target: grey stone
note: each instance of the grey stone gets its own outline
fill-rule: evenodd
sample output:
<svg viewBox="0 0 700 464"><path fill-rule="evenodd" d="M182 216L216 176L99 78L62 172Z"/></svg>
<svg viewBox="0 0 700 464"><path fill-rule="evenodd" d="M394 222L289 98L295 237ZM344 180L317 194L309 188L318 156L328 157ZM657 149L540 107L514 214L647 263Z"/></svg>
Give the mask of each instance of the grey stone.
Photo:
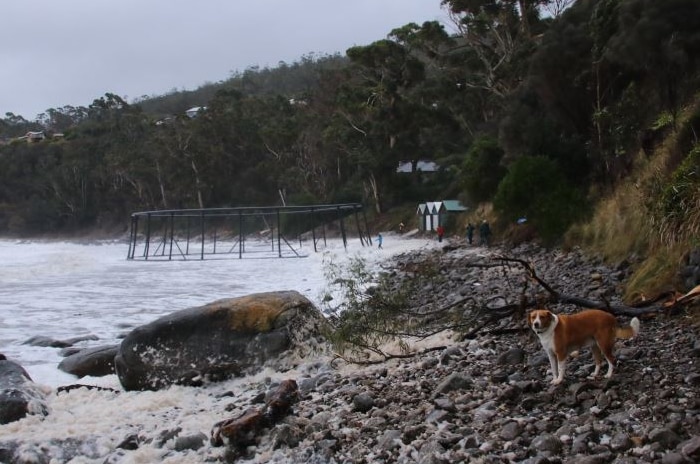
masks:
<svg viewBox="0 0 700 464"><path fill-rule="evenodd" d="M648 438L651 443L657 443L664 449L672 449L676 447L681 441L681 440L677 433L672 430L668 428L658 428L660 429L655 429L650 432Z"/></svg>
<svg viewBox="0 0 700 464"><path fill-rule="evenodd" d="M58 368L63 371L78 377L90 376L97 377L114 374L114 359L119 349L118 345L114 346L104 346L85 349L66 357L59 363Z"/></svg>
<svg viewBox="0 0 700 464"><path fill-rule="evenodd" d="M360 393L362 394L355 395L352 400L353 404L353 409L360 412L366 412L373 408L375 403L373 396L367 393Z"/></svg>
<svg viewBox="0 0 700 464"><path fill-rule="evenodd" d="M425 421L428 423L438 423L442 421L449 416L448 412L442 409L434 409L426 416Z"/></svg>
<svg viewBox="0 0 700 464"><path fill-rule="evenodd" d="M77 343L84 341L93 341L99 339L94 335L86 335L63 340L58 340L45 336L38 336L32 337L24 342L23 344L28 345L41 347L64 348L70 347Z"/></svg>
<svg viewBox="0 0 700 464"><path fill-rule="evenodd" d="M496 360L496 364L501 365L511 365L520 364L524 362L525 356L525 351L518 347L509 350L501 354Z"/></svg>
<svg viewBox="0 0 700 464"><path fill-rule="evenodd" d="M558 454L562 451L563 445L559 438L551 434L543 434L533 439L530 445L530 449L534 451L541 452L549 452L554 454Z"/></svg>
<svg viewBox="0 0 700 464"><path fill-rule="evenodd" d="M566 461L567 464L604 464L610 461L610 457L609 454L596 454L594 455L578 455L571 458Z"/></svg>
<svg viewBox="0 0 700 464"><path fill-rule="evenodd" d="M442 352L439 362L443 365L448 365L455 360L462 357L462 350L457 347L449 347Z"/></svg>
<svg viewBox="0 0 700 464"><path fill-rule="evenodd" d="M499 433L500 438L507 441L511 441L521 435L522 431L522 426L518 422L514 421L510 421L504 425L501 429Z"/></svg>
<svg viewBox="0 0 700 464"><path fill-rule="evenodd" d="M472 379L468 377L458 373L452 373L439 384L436 388L436 393L444 394L458 390L463 390L469 388L473 383Z"/></svg>
<svg viewBox="0 0 700 464"><path fill-rule="evenodd" d="M571 452L577 454L583 454L588 453L589 449L588 443L589 443L591 435L590 433L585 433L577 436L574 440L571 447Z"/></svg>
<svg viewBox="0 0 700 464"><path fill-rule="evenodd" d="M682 454L675 452L671 452L664 454L661 460L661 464L685 464L689 462L686 458L682 456Z"/></svg>
<svg viewBox="0 0 700 464"><path fill-rule="evenodd" d="M116 447L117 449L132 450L138 449L140 444L140 440L138 434L134 433L124 438Z"/></svg>
<svg viewBox="0 0 700 464"><path fill-rule="evenodd" d="M448 464L449 460L439 457L442 454L446 452L445 448L441 444L434 440L431 440L422 445L418 453L417 464Z"/></svg>
<svg viewBox="0 0 700 464"><path fill-rule="evenodd" d="M208 439L206 435L200 432L200 433L192 435L184 436L179 436L175 439L174 448L177 451L192 450L196 450L202 447Z"/></svg>
<svg viewBox="0 0 700 464"><path fill-rule="evenodd" d="M299 380L298 383L299 391L302 396L304 396L308 394L316 388L317 383L315 378L306 377Z"/></svg>
<svg viewBox="0 0 700 464"><path fill-rule="evenodd" d="M300 443L303 438L303 434L299 428L288 424L278 424L274 429L271 434L274 444L274 448L279 448L283 446L290 448L294 448Z"/></svg>
<svg viewBox="0 0 700 464"><path fill-rule="evenodd" d="M307 355L323 345L320 329L325 322L324 317L307 298L293 290L255 294L242 297L220 300L204 306L181 310L160 318L149 324L134 329L123 341L115 358L116 372L123 387L127 390L157 390L173 384L197 385L207 380L221 380L232 376L257 372L263 367L284 368L284 354L291 359Z"/></svg>
<svg viewBox="0 0 700 464"><path fill-rule="evenodd" d="M48 414L45 395L32 380L28 373L18 364L12 361L5 359L4 355L0 355L0 424L5 424L19 420L30 414L39 414L44 415Z"/></svg>
<svg viewBox="0 0 700 464"><path fill-rule="evenodd" d="M161 448L170 440L177 438L182 430L180 426L172 429L166 429L161 431L155 441L156 447Z"/></svg>
<svg viewBox="0 0 700 464"><path fill-rule="evenodd" d="M456 412L456 407L454 401L453 402L450 398L442 397L441 398L437 398L432 402L436 405L435 406L446 411L452 412Z"/></svg>
<svg viewBox="0 0 700 464"><path fill-rule="evenodd" d="M388 451L401 446L399 444L402 434L400 430L393 429L391 430L386 430L383 434L378 440L378 444L377 445L380 449Z"/></svg>
<svg viewBox="0 0 700 464"><path fill-rule="evenodd" d="M626 451L635 445L627 433L617 433L611 438L610 443L610 447L613 451L618 452L622 452Z"/></svg>
<svg viewBox="0 0 700 464"><path fill-rule="evenodd" d="M471 434L463 438L463 447L466 449L474 449L479 447L481 443L481 441L478 435L474 434Z"/></svg>
<svg viewBox="0 0 700 464"><path fill-rule="evenodd" d="M681 452L686 456L691 459L698 461L700 461L700 435L697 435L684 442L680 446Z"/></svg>
<svg viewBox="0 0 700 464"><path fill-rule="evenodd" d="M697 373L692 373L686 376L685 375L684 382L687 384L694 386L700 386L700 373L695 372Z"/></svg>

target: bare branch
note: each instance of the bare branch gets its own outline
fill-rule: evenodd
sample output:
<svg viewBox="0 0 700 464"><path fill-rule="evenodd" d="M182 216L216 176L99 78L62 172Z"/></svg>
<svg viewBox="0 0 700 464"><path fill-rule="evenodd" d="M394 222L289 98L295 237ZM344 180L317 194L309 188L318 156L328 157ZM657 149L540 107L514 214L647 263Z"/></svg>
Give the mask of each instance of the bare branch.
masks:
<svg viewBox="0 0 700 464"><path fill-rule="evenodd" d="M352 121L350 117L345 112L341 112L339 113L343 116L353 129L362 134L366 137L367 133L363 130L355 125Z"/></svg>
<svg viewBox="0 0 700 464"><path fill-rule="evenodd" d="M588 308L594 308L601 309L616 315L635 316L666 311L670 307L658 306L650 306L642 308L623 305L612 305L606 301L595 301L568 295L562 295L546 282L541 279L529 263L523 260L515 258L502 256L494 258L506 262L514 262L518 263L524 267L528 273L531 279L535 281L550 294L550 302L563 303L568 303Z"/></svg>

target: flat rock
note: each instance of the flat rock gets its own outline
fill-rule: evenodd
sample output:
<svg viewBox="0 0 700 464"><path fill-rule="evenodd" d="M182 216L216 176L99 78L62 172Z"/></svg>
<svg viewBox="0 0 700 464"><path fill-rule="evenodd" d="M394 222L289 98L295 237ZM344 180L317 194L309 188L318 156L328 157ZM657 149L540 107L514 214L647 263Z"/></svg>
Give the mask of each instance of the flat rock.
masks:
<svg viewBox="0 0 700 464"><path fill-rule="evenodd" d="M85 349L66 357L59 363L58 368L63 371L78 377L90 376L97 377L113 374L115 372L114 365L114 359L119 349L119 345L103 346Z"/></svg>

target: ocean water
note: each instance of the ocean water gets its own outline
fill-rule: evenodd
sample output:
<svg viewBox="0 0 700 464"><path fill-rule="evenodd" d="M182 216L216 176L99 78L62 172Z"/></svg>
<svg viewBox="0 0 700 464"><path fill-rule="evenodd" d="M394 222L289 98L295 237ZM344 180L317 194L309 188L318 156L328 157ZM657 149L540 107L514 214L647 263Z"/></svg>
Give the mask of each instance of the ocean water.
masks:
<svg viewBox="0 0 700 464"><path fill-rule="evenodd" d="M220 457L224 450L206 445L198 450L175 450L174 439L161 446L149 441L132 450L116 449L127 436L156 437L170 430L179 429L179 436L210 435L213 424L241 413L226 409L231 400L225 393L233 391L244 402L259 392L259 385L266 379L294 378L302 372L273 373L268 369L255 375L197 387L174 386L157 392L127 392L122 390L116 375L78 379L56 369L61 359L59 348L30 346L24 342L38 335L59 340L88 336L97 339L79 342L75 346L86 347L117 344L123 335L133 328L171 312L225 298L265 291L298 290L318 305L327 286L325 272L329 261L341 266L352 258L362 258L370 268L379 269L392 255L437 246L436 241L399 237L389 233L384 235L383 249L361 246L358 241L350 241L346 251L340 241L328 241L328 248L317 253L309 252L307 258L185 261L130 261L126 259L128 247L124 241L86 244L63 242L0 240L0 352L25 367L41 391L45 393L49 415L29 415L22 420L0 426L0 441L8 440L21 444L21 454L27 462L42 462L48 449L55 462L64 462L61 442L82 442L80 455L70 460L71 464L112 462L135 463L182 463L209 462ZM82 388L58 394L57 387L76 383L106 387L114 390L90 390ZM268 462L266 457L255 457L251 462Z"/></svg>
<svg viewBox="0 0 700 464"><path fill-rule="evenodd" d="M326 274L329 262L341 265L354 257L361 257L371 266L377 266L392 255L410 250L435 246L434 241L422 239L406 239L386 233L383 248L363 247L358 240L349 240L346 250L340 240L329 240L326 247L314 252L312 243L303 243L302 248L308 257L275 259L228 259L155 261L127 260L128 243L117 241L85 244L61 241L34 241L0 240L0 353L22 365L37 382L53 387L76 382L76 378L58 370L57 365L62 359L59 348L33 346L25 343L32 337L40 336L61 340L83 337L94 339L75 343L78 348L118 344L121 338L133 328L180 309L206 304L215 300L268 291L287 290L299 291L320 307L323 292L327 289Z"/></svg>

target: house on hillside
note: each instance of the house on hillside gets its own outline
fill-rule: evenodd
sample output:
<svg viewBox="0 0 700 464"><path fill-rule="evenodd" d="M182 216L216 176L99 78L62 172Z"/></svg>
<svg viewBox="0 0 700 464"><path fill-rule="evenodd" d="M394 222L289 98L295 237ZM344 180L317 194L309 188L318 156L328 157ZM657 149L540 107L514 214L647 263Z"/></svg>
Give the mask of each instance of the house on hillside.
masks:
<svg viewBox="0 0 700 464"><path fill-rule="evenodd" d="M419 204L416 213L419 217L419 228L423 231L434 231L440 225L448 229L456 220L458 214L466 212L468 208L464 206L457 200L445 200L441 201L428 202Z"/></svg>
<svg viewBox="0 0 700 464"><path fill-rule="evenodd" d="M157 120L155 123L156 126L161 126L175 122L175 118L172 116L166 116L161 119Z"/></svg>
<svg viewBox="0 0 700 464"><path fill-rule="evenodd" d="M193 107L185 111L186 116L190 118L194 118L196 117L202 112L206 111L207 107L203 107L197 106L198 107Z"/></svg>
<svg viewBox="0 0 700 464"><path fill-rule="evenodd" d="M46 137L45 133L42 131L30 131L25 135L27 142L32 143L43 141Z"/></svg>
<svg viewBox="0 0 700 464"><path fill-rule="evenodd" d="M434 161L426 160L412 160L410 161L400 161L396 170L397 173L404 173L421 172L432 173L438 171L439 167ZM415 164L415 172L414 169L414 162Z"/></svg>
<svg viewBox="0 0 700 464"><path fill-rule="evenodd" d="M23 136L17 137L11 140L14 142L21 142L34 143L43 141L47 137L43 131L29 131Z"/></svg>

